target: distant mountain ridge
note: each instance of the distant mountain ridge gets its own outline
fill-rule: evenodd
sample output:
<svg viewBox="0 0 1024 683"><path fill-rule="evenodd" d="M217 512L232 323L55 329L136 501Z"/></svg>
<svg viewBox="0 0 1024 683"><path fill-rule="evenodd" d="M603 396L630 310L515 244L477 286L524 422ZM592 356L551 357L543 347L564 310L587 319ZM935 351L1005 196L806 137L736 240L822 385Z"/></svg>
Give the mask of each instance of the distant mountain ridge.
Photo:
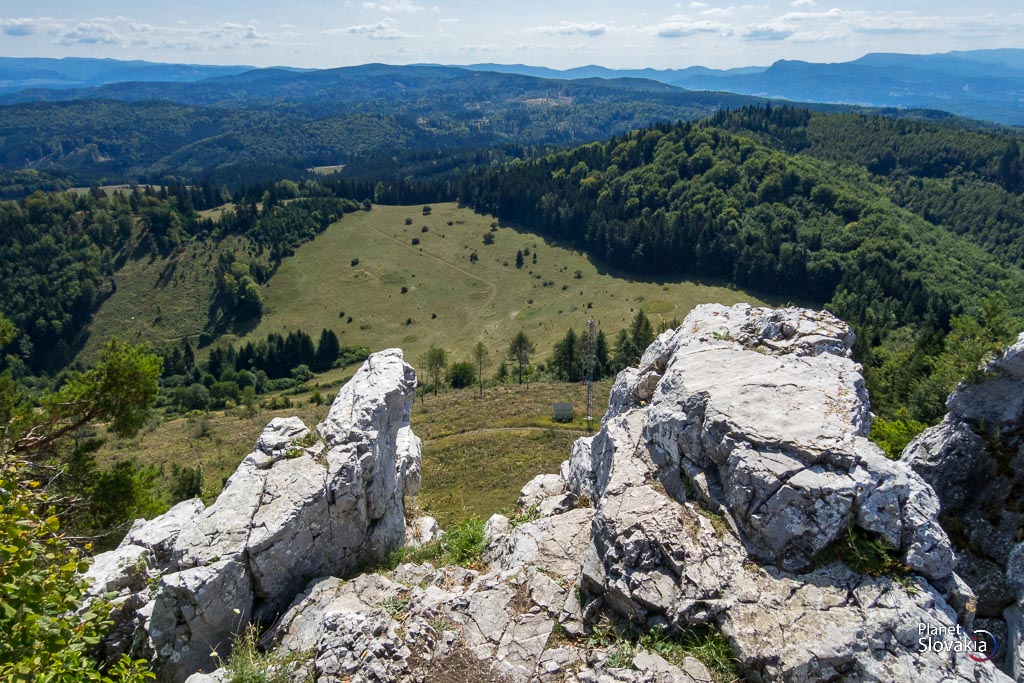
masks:
<svg viewBox="0 0 1024 683"><path fill-rule="evenodd" d="M0 103L87 99L111 99L123 101L166 100L180 103L225 106L256 100L296 101L310 95L316 100L344 101L400 97L405 89L401 81L410 77L418 91L427 78L436 86L467 71L600 86L599 79L609 88L668 93L676 88L817 103L938 110L985 121L1020 126L1024 125L1024 49L1004 48L923 55L875 52L848 62L820 63L782 59L771 65L723 69L694 66L677 69L614 69L593 64L564 70L520 64L481 63L459 66L420 64L402 66L375 64L316 70L238 66L210 66L93 59L34 59L0 58ZM355 84L357 92L338 92ZM272 94L262 89L274 87Z"/></svg>
<svg viewBox="0 0 1024 683"><path fill-rule="evenodd" d="M796 101L886 107L937 109L972 118L1013 125L1024 125L1024 49L1003 48L925 55L890 53L871 53L853 61L836 63L819 63L781 59L770 66L720 70L706 68L618 70L589 66L561 71L521 65L475 64L464 67L470 69L541 75L546 78L579 78L581 74L604 78L627 76L641 77L692 90L708 90Z"/></svg>
<svg viewBox="0 0 1024 683"><path fill-rule="evenodd" d="M243 65L233 66L158 63L139 60L128 61L112 59L74 58L22 58L0 57L0 94L33 88L59 89L92 87L127 81L162 82L186 82L197 81L212 77L232 75L251 70L256 67Z"/></svg>

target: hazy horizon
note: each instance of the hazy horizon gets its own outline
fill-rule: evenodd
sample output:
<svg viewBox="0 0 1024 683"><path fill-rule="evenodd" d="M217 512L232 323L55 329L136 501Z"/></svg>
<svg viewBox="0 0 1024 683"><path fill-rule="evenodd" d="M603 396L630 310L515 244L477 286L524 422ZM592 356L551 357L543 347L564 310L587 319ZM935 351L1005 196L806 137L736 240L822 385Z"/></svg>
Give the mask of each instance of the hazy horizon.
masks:
<svg viewBox="0 0 1024 683"><path fill-rule="evenodd" d="M0 15L0 53L12 57L88 57L180 63L328 68L375 62L465 64L486 62L538 66L560 69L596 64L613 69L766 66L782 58L831 63L851 60L872 52L931 53L999 47L1024 47L1024 10L1009 0L980 1L967 6L949 1L885 3L879 1L826 3L822 0L796 0L737 5L711 0L673 3L642 1L625 8L619 3L541 3L533 1L484 7L461 0L434 3L415 0L322 0L287 7L261 0L245 3L223 0L192 8L146 7L118 0L102 3L72 3L67 0L10 0Z"/></svg>

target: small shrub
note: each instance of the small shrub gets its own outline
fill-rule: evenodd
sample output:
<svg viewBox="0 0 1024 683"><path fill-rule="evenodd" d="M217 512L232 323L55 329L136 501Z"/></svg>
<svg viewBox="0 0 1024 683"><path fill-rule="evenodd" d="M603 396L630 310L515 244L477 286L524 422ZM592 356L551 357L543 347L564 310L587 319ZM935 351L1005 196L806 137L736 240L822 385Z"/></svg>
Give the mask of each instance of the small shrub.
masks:
<svg viewBox="0 0 1024 683"><path fill-rule="evenodd" d="M872 576L896 576L908 573L909 569L899 561L895 554L895 550L881 537L877 537L851 524L847 529L846 533L840 536L827 548L819 554L817 564L820 566L837 560L846 564L855 572Z"/></svg>
<svg viewBox="0 0 1024 683"><path fill-rule="evenodd" d="M358 266L360 262L360 258L353 258L350 263L351 266L354 267Z"/></svg>
<svg viewBox="0 0 1024 683"><path fill-rule="evenodd" d="M486 546L484 535L484 522L478 518L472 517L462 522L444 534L441 539L417 548L404 548L392 554L384 568L392 569L405 561L417 563L430 562L439 567L451 565L459 565L467 568L481 570L485 568L482 559Z"/></svg>
<svg viewBox="0 0 1024 683"><path fill-rule="evenodd" d="M890 420L878 416L873 422L869 438L880 447L888 458L894 460L899 460L904 449L912 439L925 429L927 425L911 418L909 413L905 408L901 408L894 419Z"/></svg>
<svg viewBox="0 0 1024 683"><path fill-rule="evenodd" d="M423 227L422 225L421 231L422 233L426 233L429 232L429 227L425 225Z"/></svg>
<svg viewBox="0 0 1024 683"><path fill-rule="evenodd" d="M171 469L171 496L173 504L201 496L204 483L204 477L201 464L193 467L183 466L173 462Z"/></svg>
<svg viewBox="0 0 1024 683"><path fill-rule="evenodd" d="M227 674L227 683L286 683L292 679L286 663L268 653L261 652L258 645L259 639L256 627L250 623L234 642L229 659L223 664Z"/></svg>
<svg viewBox="0 0 1024 683"><path fill-rule="evenodd" d="M414 247L420 244L420 239L415 237L411 239L411 243Z"/></svg>
<svg viewBox="0 0 1024 683"><path fill-rule="evenodd" d="M406 286L402 286L400 292L401 290L401 294L405 294L408 293L408 287Z"/></svg>
<svg viewBox="0 0 1024 683"><path fill-rule="evenodd" d="M408 226L412 225L413 221L414 220L410 217L406 217L404 223L407 227Z"/></svg>

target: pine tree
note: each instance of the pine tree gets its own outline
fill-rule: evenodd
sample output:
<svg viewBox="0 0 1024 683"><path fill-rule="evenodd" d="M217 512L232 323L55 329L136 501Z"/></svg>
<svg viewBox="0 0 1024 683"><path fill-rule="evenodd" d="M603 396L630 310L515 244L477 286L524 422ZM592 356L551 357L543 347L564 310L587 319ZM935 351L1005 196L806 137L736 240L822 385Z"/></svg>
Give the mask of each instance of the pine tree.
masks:
<svg viewBox="0 0 1024 683"><path fill-rule="evenodd" d="M311 368L317 372L322 372L331 368L340 355L340 343L335 333L331 330L323 329L316 350L315 358Z"/></svg>
<svg viewBox="0 0 1024 683"><path fill-rule="evenodd" d="M579 379L579 338L571 327L562 339L555 344L551 365L559 379L569 381L575 381Z"/></svg>
<svg viewBox="0 0 1024 683"><path fill-rule="evenodd" d="M508 351L508 358L518 364L518 380L521 385L523 382L523 374L524 370L529 364L530 357L535 350L535 344L527 337L523 331L520 331L514 338L510 344Z"/></svg>
<svg viewBox="0 0 1024 683"><path fill-rule="evenodd" d="M521 269L524 265L524 257L523 253L520 249L519 251L517 251L515 262L516 268Z"/></svg>

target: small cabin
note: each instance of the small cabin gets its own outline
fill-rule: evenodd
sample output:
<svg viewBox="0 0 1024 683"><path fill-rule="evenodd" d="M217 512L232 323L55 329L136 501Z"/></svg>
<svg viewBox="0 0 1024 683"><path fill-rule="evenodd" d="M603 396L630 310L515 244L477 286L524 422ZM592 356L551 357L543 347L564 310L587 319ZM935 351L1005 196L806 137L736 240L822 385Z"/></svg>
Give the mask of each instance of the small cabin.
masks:
<svg viewBox="0 0 1024 683"><path fill-rule="evenodd" d="M553 420L560 422L571 422L574 418L573 403L553 403Z"/></svg>

